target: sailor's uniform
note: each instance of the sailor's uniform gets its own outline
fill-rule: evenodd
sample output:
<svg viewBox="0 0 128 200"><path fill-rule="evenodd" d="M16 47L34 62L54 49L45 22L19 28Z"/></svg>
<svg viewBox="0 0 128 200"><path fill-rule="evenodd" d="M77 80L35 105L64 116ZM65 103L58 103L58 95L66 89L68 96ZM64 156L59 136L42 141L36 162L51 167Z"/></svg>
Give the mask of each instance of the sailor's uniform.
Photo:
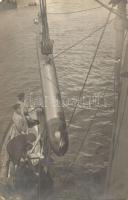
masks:
<svg viewBox="0 0 128 200"><path fill-rule="evenodd" d="M13 136L14 137L21 134L26 134L28 132L28 128L27 123L24 117L21 115L15 112L14 111L13 118L12 119L14 124L13 125L13 133L14 131Z"/></svg>

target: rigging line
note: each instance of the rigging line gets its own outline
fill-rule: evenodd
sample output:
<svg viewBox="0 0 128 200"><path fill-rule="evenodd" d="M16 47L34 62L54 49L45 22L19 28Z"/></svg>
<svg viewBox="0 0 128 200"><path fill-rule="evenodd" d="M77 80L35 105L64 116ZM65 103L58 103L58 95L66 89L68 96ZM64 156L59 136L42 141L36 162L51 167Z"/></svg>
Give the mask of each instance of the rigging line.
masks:
<svg viewBox="0 0 128 200"><path fill-rule="evenodd" d="M92 127L94 124L96 118L99 111L101 110L102 106L101 107L99 106L96 110L92 118L90 123L86 132L86 136L85 134L84 137L81 143L77 153L75 157L71 163L70 163L69 167L72 167L77 160L82 148L83 148L83 147L88 136L90 132ZM104 89L104 93L103 98L105 96L108 86Z"/></svg>
<svg viewBox="0 0 128 200"><path fill-rule="evenodd" d="M63 12L61 13L57 12L59 13L53 12L48 12L48 14L53 15L53 14L58 15L72 14L78 13L87 12L93 10L95 10L103 7L101 6L97 7L95 7L93 8L80 10L68 12Z"/></svg>
<svg viewBox="0 0 128 200"><path fill-rule="evenodd" d="M94 123L96 117L99 110L98 108L95 112L95 113L89 125L85 135L84 134L84 138L83 138L77 153L76 153L75 157L71 163L70 163L69 167L72 167L75 163L76 162L81 151L81 149L82 149L89 134Z"/></svg>
<svg viewBox="0 0 128 200"><path fill-rule="evenodd" d="M106 29L111 15L111 10L109 13L106 21L102 32L99 39L98 43L96 47L96 49L93 56L92 61L91 63L87 74L82 87L80 92L78 100L74 108L70 119L68 124L68 128L70 127L70 123L71 124L74 117L75 113L77 109L78 104L80 99L83 94L86 84L88 80L88 78L89 76L94 63L99 49L101 43Z"/></svg>
<svg viewBox="0 0 128 200"><path fill-rule="evenodd" d="M85 40L87 40L91 37L96 33L104 28L105 28L106 25L104 25L100 27L92 32L87 36L84 37L70 46L65 49L59 53L54 56L54 59L58 58L58 57L66 52L71 49L75 47L81 43ZM111 24L112 23L114 19L111 19L108 24Z"/></svg>
<svg viewBox="0 0 128 200"><path fill-rule="evenodd" d="M95 113L92 120L91 121L88 127L88 129L85 136L84 137L79 148L77 153L75 157L71 163L69 165L70 168L73 166L77 159L81 150L82 149L87 137L88 136L93 125L98 112L99 111L101 107L98 107L98 108ZM92 62L93 60L92 65L94 61L97 54L98 49L104 34L108 23L109 19L111 15L111 12L110 12L107 18L107 19L104 30L103 31L100 37L96 50ZM70 121L69 126L70 126L71 121L73 118L75 112L74 112ZM104 95L102 96L104 96L106 91L108 87L106 87L104 91ZM77 107L78 104L77 104L74 110L75 111ZM92 66L91 64L90 66ZM65 179L66 181L66 178Z"/></svg>
<svg viewBox="0 0 128 200"><path fill-rule="evenodd" d="M98 113L101 108L102 107L98 107L96 110L92 120L91 121L89 125L87 131L85 136L84 134L84 137L79 148L77 153L75 157L71 163L70 163L68 167L70 168L74 167L73 166L76 162L81 151L81 149L82 149L85 142L89 134L94 123L96 117ZM86 190L87 196L88 194L88 199L91 200L92 200L92 196L91 198L90 194L88 190ZM104 94L103 97L104 97L108 87L107 85L104 90ZM65 178L65 181L68 180L69 177L67 175Z"/></svg>
<svg viewBox="0 0 128 200"><path fill-rule="evenodd" d="M125 22L126 29L128 29L128 24L127 26L128 22L127 18L123 16L123 15L118 13L114 8L113 10L114 5L112 8L112 10L110 7L103 3L99 0L93 0L96 1L98 3L104 8L110 11L121 19Z"/></svg>
<svg viewBox="0 0 128 200"><path fill-rule="evenodd" d="M43 85L41 77L41 70L40 59L38 47L38 41L37 43L38 39L37 40L38 36L36 34L36 45L37 53L38 65L40 70L39 71L41 82L41 87L43 87ZM92 34L94 34L102 29L104 26L103 26L99 28L87 36L86 38L84 36L84 40L85 39L91 38L90 37L94 35ZM69 49L70 49L77 45L76 42L74 46L73 44L72 47L68 48ZM110 20L111 21L107 24L111 24L112 23L114 19ZM64 53L67 49L66 49L62 51ZM49 78L47 77L46 77L47 79ZM50 78L49 80L51 81ZM82 41L81 40L81 42L82 42ZM77 41L77 43L78 43L78 42ZM54 56L54 58L55 58L55 57Z"/></svg>

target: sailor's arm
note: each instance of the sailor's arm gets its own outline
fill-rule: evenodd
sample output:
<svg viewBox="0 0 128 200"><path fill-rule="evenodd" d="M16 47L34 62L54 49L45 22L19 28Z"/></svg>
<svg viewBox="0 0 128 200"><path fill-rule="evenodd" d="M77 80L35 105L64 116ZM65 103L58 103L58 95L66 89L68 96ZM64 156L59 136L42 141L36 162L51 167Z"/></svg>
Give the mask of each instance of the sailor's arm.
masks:
<svg viewBox="0 0 128 200"><path fill-rule="evenodd" d="M19 122L19 126L21 134L26 134L28 129L27 123L25 119L21 118L21 120Z"/></svg>
<svg viewBox="0 0 128 200"><path fill-rule="evenodd" d="M12 120L13 118L13 122L16 128L17 132L19 132L19 134L26 134L27 128L26 122L25 121L22 116L18 115L15 113L14 114Z"/></svg>

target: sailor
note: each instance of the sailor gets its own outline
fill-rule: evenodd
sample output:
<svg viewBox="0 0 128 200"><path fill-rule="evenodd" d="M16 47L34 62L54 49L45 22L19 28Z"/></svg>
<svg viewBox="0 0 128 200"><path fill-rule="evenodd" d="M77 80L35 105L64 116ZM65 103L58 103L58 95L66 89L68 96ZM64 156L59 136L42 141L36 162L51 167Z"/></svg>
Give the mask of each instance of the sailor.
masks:
<svg viewBox="0 0 128 200"><path fill-rule="evenodd" d="M27 160L27 155L28 151L30 151L31 150L36 139L36 136L32 133L28 133L30 134L24 134L24 135L22 134L15 137L11 140L9 142L7 146L7 153L8 151L10 161L12 161L14 165L20 166L19 165L22 158L23 162L26 158Z"/></svg>
<svg viewBox="0 0 128 200"><path fill-rule="evenodd" d="M25 98L25 94L24 93L20 93L17 97L18 97L18 102L16 103L20 104L22 116L24 117L28 124L28 127L31 128L34 126L39 125L39 121L31 118L30 114L28 113L31 112L26 105Z"/></svg>
<svg viewBox="0 0 128 200"><path fill-rule="evenodd" d="M19 93L17 97L18 99L17 103L20 104L22 115L24 116L25 113L29 111L28 110L25 104L25 93L20 93L20 95Z"/></svg>
<svg viewBox="0 0 128 200"><path fill-rule="evenodd" d="M21 105L17 103L17 105L16 103L13 107L14 109L14 113L12 119L14 124L13 129L14 127L14 136L22 134L27 134L28 130L28 127L27 122L23 116L22 113Z"/></svg>

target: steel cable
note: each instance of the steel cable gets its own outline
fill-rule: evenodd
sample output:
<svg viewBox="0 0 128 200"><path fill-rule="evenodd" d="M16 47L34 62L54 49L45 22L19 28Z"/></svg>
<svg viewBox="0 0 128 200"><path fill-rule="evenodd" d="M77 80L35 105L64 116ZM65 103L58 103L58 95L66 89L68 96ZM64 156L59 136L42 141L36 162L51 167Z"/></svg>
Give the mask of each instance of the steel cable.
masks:
<svg viewBox="0 0 128 200"><path fill-rule="evenodd" d="M70 46L60 52L54 56L54 59L58 58L58 57L71 49L77 46L84 41L89 39L90 38L96 33L101 30L106 26L104 25L100 27L93 31L88 35L79 40ZM108 24L111 24L114 19L111 19Z"/></svg>
<svg viewBox="0 0 128 200"><path fill-rule="evenodd" d="M99 39L98 43L96 47L96 49L93 56L92 61L90 65L89 69L84 81L83 85L79 94L78 100L72 112L72 114L68 124L68 126L69 128L71 123L72 123L75 113L76 112L79 101L80 100L82 96L86 85L88 80L88 78L92 69L93 65L97 55L99 48L105 32L107 25L108 25L111 14L111 10L109 13L106 21L102 32Z"/></svg>
<svg viewBox="0 0 128 200"><path fill-rule="evenodd" d="M92 61L90 65L89 70L87 74L83 85L79 95L79 100L83 94L84 90L85 87L89 76L91 71L96 57L102 40L106 29L108 24L109 24L109 20L111 15L111 10L110 13L109 13L106 21L104 26L103 26L96 30L91 34L87 37L85 37L81 40L76 43L67 49L62 52L61 53L61 54L77 45L84 40L90 37L96 32L102 29L103 27L103 30L101 34L95 51L93 56ZM90 132L92 125L93 127L94 121L99 110L99 108L98 108L95 113L93 117L93 121L92 119L91 122L88 128L87 133L84 137L78 150L78 152L73 160L70 164L70 167L75 163L84 144L87 137ZM70 123L71 124L75 114L79 101L76 104L71 116L70 120L69 121L68 128L70 127ZM40 65L39 52L37 52L38 61L39 67ZM87 191L88 197L90 199L91 199L90 197L90 193L89 195ZM57 56L56 54L55 59L59 54L60 56L60 52ZM38 50L38 47L37 48ZM39 71L40 73L40 70Z"/></svg>
<svg viewBox="0 0 128 200"><path fill-rule="evenodd" d="M82 140L78 150L77 153L76 153L74 158L70 163L68 167L71 168L72 168L72 167L76 162L83 146L84 145L87 138L90 132L96 118L98 111L99 113L100 107L98 107L98 110L97 108L90 123L87 130L86 135L84 135L84 138ZM108 15L104 28L101 34L96 48L91 64L87 75L83 86L81 91L80 94L79 98L81 98L81 97L83 93L84 88L86 84L87 80L91 70L97 54L99 48L103 37L107 26L111 15L111 10L110 13ZM69 122L68 127L69 128L74 116L78 103L77 103L73 111L71 118ZM104 96L107 89L107 86L104 91ZM67 181L68 177L69 176L65 177L65 181ZM89 199L91 199L90 195L88 192Z"/></svg>

